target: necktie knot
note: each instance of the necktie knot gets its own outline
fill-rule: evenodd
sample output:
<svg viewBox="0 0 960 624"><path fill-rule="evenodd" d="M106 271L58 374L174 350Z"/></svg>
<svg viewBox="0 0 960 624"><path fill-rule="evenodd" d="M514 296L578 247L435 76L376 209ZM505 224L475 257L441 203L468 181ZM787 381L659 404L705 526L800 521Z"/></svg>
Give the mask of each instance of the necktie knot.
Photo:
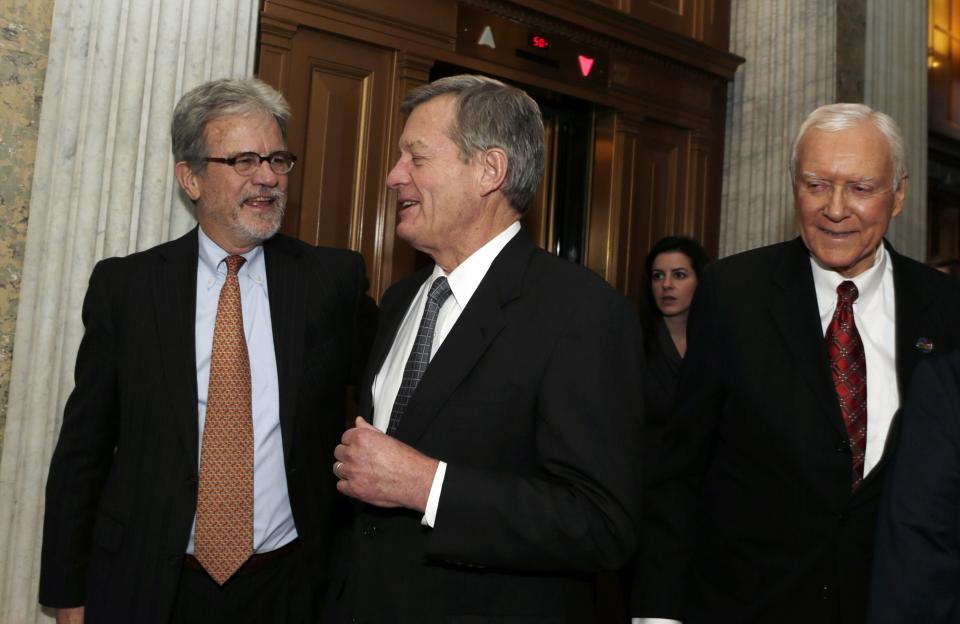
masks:
<svg viewBox="0 0 960 624"><path fill-rule="evenodd" d="M246 261L245 257L238 255L230 255L225 258L226 266L227 264L228 275L233 274L237 274L239 270Z"/></svg>
<svg viewBox="0 0 960 624"><path fill-rule="evenodd" d="M446 277L441 276L434 281L428 294L428 300L438 306L442 306L446 299L449 297L452 292Z"/></svg>
<svg viewBox="0 0 960 624"><path fill-rule="evenodd" d="M837 288L838 298L838 303L851 304L857 300L859 293L857 286L853 281L848 280L841 283Z"/></svg>

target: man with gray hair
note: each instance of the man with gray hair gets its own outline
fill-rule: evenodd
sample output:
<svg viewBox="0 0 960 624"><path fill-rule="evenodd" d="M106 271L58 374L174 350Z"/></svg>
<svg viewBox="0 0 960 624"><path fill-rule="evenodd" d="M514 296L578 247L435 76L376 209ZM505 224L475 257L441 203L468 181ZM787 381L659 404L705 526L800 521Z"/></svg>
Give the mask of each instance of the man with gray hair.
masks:
<svg viewBox="0 0 960 624"><path fill-rule="evenodd" d="M93 270L83 308L85 332L77 357L74 389L67 403L47 485L39 602L56 610L57 622L107 623L314 622L326 576L326 555L334 529L335 483L325 462L343 431L345 388L362 366L366 350L363 330L374 314L361 257L352 251L317 248L277 233L283 216L288 178L297 158L286 149L287 104L279 93L259 80L218 80L201 85L184 95L173 114L172 138L176 180L195 206L198 227L176 240L130 256L103 260Z"/></svg>
<svg viewBox="0 0 960 624"><path fill-rule="evenodd" d="M594 622L594 572L620 567L634 550L638 517L641 407L637 311L596 274L538 249L519 222L537 190L544 168L543 124L537 104L522 91L480 76L453 76L409 92L401 109L410 114L399 142L401 155L386 181L398 196L397 234L436 262L390 288L382 300L382 321L361 390L361 416L336 449L333 467L341 493L359 500L339 608L343 622Z"/></svg>
<svg viewBox="0 0 960 624"><path fill-rule="evenodd" d="M892 118L861 104L833 104L816 109L802 125L794 144L791 168L798 239L722 259L707 270L693 302L688 333L688 350L678 387L678 401L664 440L662 459L650 481L641 555L642 572L630 606L633 616L680 619L686 624L705 622L855 623L864 621L878 504L891 448L895 447L901 392L919 361L960 345L960 291L949 278L894 251L883 239L891 220L902 211L908 180L900 131Z"/></svg>

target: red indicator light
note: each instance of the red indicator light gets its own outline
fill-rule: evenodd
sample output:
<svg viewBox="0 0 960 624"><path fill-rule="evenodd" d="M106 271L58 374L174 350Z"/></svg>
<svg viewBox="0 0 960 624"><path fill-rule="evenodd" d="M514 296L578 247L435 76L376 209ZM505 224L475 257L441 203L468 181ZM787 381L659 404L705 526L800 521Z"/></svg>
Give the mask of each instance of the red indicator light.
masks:
<svg viewBox="0 0 960 624"><path fill-rule="evenodd" d="M578 55L579 64L581 73L585 77L589 76L590 73L594 64L594 59L592 58L581 55Z"/></svg>
<svg viewBox="0 0 960 624"><path fill-rule="evenodd" d="M529 41L529 45L536 48L541 49L548 49L550 46L550 41L544 37L537 35L531 35Z"/></svg>

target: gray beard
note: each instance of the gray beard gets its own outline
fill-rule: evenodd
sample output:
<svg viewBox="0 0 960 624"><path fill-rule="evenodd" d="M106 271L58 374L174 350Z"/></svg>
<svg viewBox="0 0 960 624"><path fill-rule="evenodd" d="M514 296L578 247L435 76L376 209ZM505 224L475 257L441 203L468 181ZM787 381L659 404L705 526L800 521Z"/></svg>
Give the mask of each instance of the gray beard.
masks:
<svg viewBox="0 0 960 624"><path fill-rule="evenodd" d="M257 217L257 227L250 227L249 223L239 220L235 221L235 225L239 233L250 239L260 243L270 238L276 234L280 228L285 210L285 199L276 204L276 208L269 216L261 217Z"/></svg>
<svg viewBox="0 0 960 624"><path fill-rule="evenodd" d="M275 235L281 226L287 199L286 193L274 190L246 195L241 198L241 205L237 207L232 227L236 233L257 244L261 243ZM274 210L268 215L258 215L256 219L256 226L252 227L246 222L239 218L243 209L242 204L248 199L270 195L276 202Z"/></svg>

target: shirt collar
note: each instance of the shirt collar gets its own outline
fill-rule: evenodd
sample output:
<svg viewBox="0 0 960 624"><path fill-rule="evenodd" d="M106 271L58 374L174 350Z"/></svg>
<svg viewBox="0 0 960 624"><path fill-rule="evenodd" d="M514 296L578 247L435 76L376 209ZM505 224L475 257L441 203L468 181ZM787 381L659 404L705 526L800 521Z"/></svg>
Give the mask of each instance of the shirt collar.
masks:
<svg viewBox="0 0 960 624"><path fill-rule="evenodd" d="M499 234L490 240L461 263L448 275L436 264L430 279L430 283L441 276L446 276L450 286L452 294L461 309L465 308L467 304L488 271L492 263L506 245L521 229L520 221L515 221Z"/></svg>
<svg viewBox="0 0 960 624"><path fill-rule="evenodd" d="M880 289L883 277L890 264L885 246L882 242L876 250L873 264L869 269L852 278L846 278L835 271L822 267L817 261L813 254L810 255L816 293L819 301L831 302L831 306L835 306L837 295L837 288L843 281L852 280L857 287L859 295L855 304L864 309L870 306L875 299Z"/></svg>
<svg viewBox="0 0 960 624"><path fill-rule="evenodd" d="M226 276L227 270L224 260L230 254L224 250L209 237L200 225L198 229L199 239L199 266L211 277L217 278ZM260 285L265 285L265 263L262 245L258 245L242 255L246 261L238 272L238 277L246 275L256 283Z"/></svg>

